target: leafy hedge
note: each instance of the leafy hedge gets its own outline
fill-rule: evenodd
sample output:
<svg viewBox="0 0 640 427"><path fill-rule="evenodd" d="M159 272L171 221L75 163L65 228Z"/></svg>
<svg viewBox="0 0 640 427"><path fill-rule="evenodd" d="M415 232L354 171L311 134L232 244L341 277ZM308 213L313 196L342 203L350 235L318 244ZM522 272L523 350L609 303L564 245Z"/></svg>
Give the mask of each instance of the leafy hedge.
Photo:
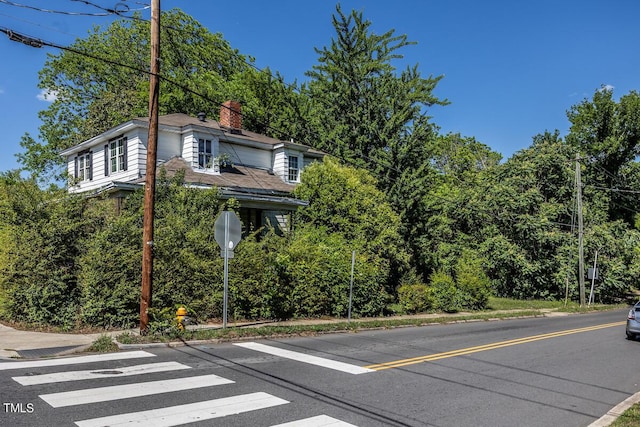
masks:
<svg viewBox="0 0 640 427"><path fill-rule="evenodd" d="M40 191L35 183L13 176L10 185L1 185L4 216L1 238L7 244L0 252L3 263L0 275L0 291L3 299L1 317L33 324L47 324L69 327L85 324L110 328L122 328L136 325L138 321L141 274L143 191L138 191L125 199L117 213L113 199L91 199L68 195L60 191ZM370 228L358 225L359 218L351 218L356 231L330 230L321 225L300 224L288 236L279 236L265 229L243 239L229 263L229 309L232 317L247 319L277 319L312 316L346 316L348 309L352 251L356 250L352 315L367 316L382 314L386 304L393 300L392 265L398 265L380 239L366 240L364 233L372 233ZM156 186L154 233L154 273L152 305L159 310L184 305L200 320L222 317L223 279L223 262L214 235L213 222L222 209L237 207L233 202L221 203L215 190L186 189L180 175L170 179L161 174Z"/></svg>

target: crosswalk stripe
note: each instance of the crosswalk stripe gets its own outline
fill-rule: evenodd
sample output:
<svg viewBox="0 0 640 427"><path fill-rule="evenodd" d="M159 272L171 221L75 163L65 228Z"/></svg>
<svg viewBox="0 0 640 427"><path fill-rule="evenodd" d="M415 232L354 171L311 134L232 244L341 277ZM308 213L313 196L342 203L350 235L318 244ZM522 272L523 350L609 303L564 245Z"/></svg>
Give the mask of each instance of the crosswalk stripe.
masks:
<svg viewBox="0 0 640 427"><path fill-rule="evenodd" d="M293 360L344 372L356 375L365 373L374 372L374 370L355 365L301 353L253 342L248 342L246 343L236 343L235 345L245 348Z"/></svg>
<svg viewBox="0 0 640 427"><path fill-rule="evenodd" d="M59 366L76 364L129 359L151 357L155 357L154 354L143 351L133 351L129 352L121 352L82 356L54 359L8 362L0 362L0 371L6 370L41 367Z"/></svg>
<svg viewBox="0 0 640 427"><path fill-rule="evenodd" d="M354 425L331 417L326 415L322 415L313 417L290 422L271 426L274 427L358 427Z"/></svg>
<svg viewBox="0 0 640 427"><path fill-rule="evenodd" d="M234 381L211 374L207 375L173 379L137 383L71 391L40 395L42 399L53 407L62 407L117 400L135 397L145 396L212 386L234 383Z"/></svg>
<svg viewBox="0 0 640 427"><path fill-rule="evenodd" d="M158 427L167 427L228 416L289 403L285 400L263 392L257 392L248 394L176 406L117 415L79 421L75 423L78 427L102 427L107 426L114 427L126 425L140 425Z"/></svg>
<svg viewBox="0 0 640 427"><path fill-rule="evenodd" d="M166 362L138 365L113 369L99 370L86 370L80 371L58 372L49 374L22 376L11 377L12 379L24 386L63 382L116 377L121 377L179 370L190 369L189 366L176 362Z"/></svg>

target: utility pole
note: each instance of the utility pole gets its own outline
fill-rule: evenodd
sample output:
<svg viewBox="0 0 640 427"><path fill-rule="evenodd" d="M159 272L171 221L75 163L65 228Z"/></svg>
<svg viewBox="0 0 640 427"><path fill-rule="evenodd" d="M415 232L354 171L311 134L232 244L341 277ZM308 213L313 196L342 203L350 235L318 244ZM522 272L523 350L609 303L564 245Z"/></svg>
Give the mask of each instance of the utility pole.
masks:
<svg viewBox="0 0 640 427"><path fill-rule="evenodd" d="M151 0L151 29L150 40L151 44L150 69L149 116L148 144L147 149L144 204L143 235L142 284L140 306L140 333L145 336L148 331L148 310L151 306L152 296L153 268L154 204L155 192L158 126L159 88L160 54L160 0Z"/></svg>
<svg viewBox="0 0 640 427"><path fill-rule="evenodd" d="M585 306L585 288L584 265L584 250L583 239L584 235L583 224L582 199L582 192L581 169L579 154L576 154L576 178L577 200L578 233L579 268L579 281L580 303L581 308Z"/></svg>

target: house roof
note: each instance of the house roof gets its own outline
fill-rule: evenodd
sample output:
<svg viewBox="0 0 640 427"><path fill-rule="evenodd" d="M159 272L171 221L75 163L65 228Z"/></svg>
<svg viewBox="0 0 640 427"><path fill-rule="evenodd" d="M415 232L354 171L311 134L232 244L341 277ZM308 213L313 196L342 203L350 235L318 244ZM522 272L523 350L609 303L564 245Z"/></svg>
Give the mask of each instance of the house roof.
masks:
<svg viewBox="0 0 640 427"><path fill-rule="evenodd" d="M289 146L293 146L301 151L305 151L309 154L321 157L325 154L303 144L299 144L292 141L281 140L244 129L233 129L222 125L217 121L210 119L201 120L183 113L174 113L158 117L159 126L166 126L180 128L181 132L191 128L206 128L220 135L222 141L227 141L232 140L264 144L272 146L282 145ZM148 117L134 119L135 121L148 123Z"/></svg>
<svg viewBox="0 0 640 427"><path fill-rule="evenodd" d="M178 157L174 157L159 166L158 173L162 167L170 177L175 175L178 171L184 171L184 180L186 185L203 186L214 186L223 189L233 190L239 192L247 192L268 194L275 195L290 195L296 185L282 181L282 179L268 170L238 165L226 168L221 168L221 173L218 175L196 171L182 158ZM144 182L144 177L136 181L141 183Z"/></svg>
<svg viewBox="0 0 640 427"><path fill-rule="evenodd" d="M275 147L279 145L287 147L294 147L298 150L304 151L307 156L321 158L326 154L305 145L289 141L281 140L243 129L232 129L221 125L217 121L209 119L202 120L182 113L174 113L160 116L158 122L160 130L177 132L181 133L191 129L198 131L210 132L214 135L219 136L222 141L234 141L250 145L266 146ZM71 155L110 139L124 131L133 128L148 128L149 117L139 117L123 123L96 136L80 144L61 151L59 155L66 156Z"/></svg>

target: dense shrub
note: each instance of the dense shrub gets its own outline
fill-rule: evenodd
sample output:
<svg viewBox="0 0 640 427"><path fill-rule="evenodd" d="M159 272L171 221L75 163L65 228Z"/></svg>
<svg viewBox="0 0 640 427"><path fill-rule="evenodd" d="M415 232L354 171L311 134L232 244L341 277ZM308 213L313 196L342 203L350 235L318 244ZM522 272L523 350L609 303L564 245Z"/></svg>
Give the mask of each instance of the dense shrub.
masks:
<svg viewBox="0 0 640 427"><path fill-rule="evenodd" d="M399 215L393 210L384 193L377 188L377 182L369 172L341 165L334 159L326 157L323 162L309 165L301 176L301 183L295 188L295 194L300 198L309 202L308 206L300 208L297 213L298 222L314 227L326 229L329 234L338 233L350 243L350 248L362 253L372 254L390 266L385 273L389 276L376 279L383 280L387 294L394 294L398 284L410 270L409 257L404 247L400 232L401 223Z"/></svg>
<svg viewBox="0 0 640 427"><path fill-rule="evenodd" d="M433 297L433 305L436 310L440 310L446 312L455 312L459 311L463 308L462 303L462 297L461 293L457 288L454 279L448 274L442 271L439 271L432 274L430 278L430 285Z"/></svg>
<svg viewBox="0 0 640 427"><path fill-rule="evenodd" d="M403 285L398 288L398 302L402 307L404 312L409 314L425 312L432 308L433 304L433 300L430 288L426 285L421 283L409 284Z"/></svg>
<svg viewBox="0 0 640 427"><path fill-rule="evenodd" d="M330 233L325 229L308 226L298 228L292 237L290 243L278 257L277 261L282 281L287 284L292 312L294 316L321 316L325 315L346 316L348 309L349 291L351 272L352 247L340 233ZM386 302L385 279L388 273L388 263L373 254L357 253L356 257L354 279L352 309L354 315L370 316L381 314Z"/></svg>
<svg viewBox="0 0 640 427"><path fill-rule="evenodd" d="M78 266L77 261L84 238L92 232L95 222L85 214L86 201L79 197L70 196L56 189L41 191L33 180L22 180L17 174L6 174L0 178L0 215L2 219L0 238L2 242L0 249L1 270L0 279L0 290L3 302L2 315L12 320L35 324L55 325L70 328L77 323L80 293L77 280Z"/></svg>
<svg viewBox="0 0 640 427"><path fill-rule="evenodd" d="M142 226L140 217L126 212L115 218L103 229L97 232L87 243L85 252L80 258L81 269L79 279L81 286L81 318L83 322L94 326L111 327L130 327L137 324L139 317L142 257Z"/></svg>
<svg viewBox="0 0 640 427"><path fill-rule="evenodd" d="M477 256L473 251L468 250L464 250L455 267L455 275L456 287L459 295L461 307L465 309L477 310L486 308L491 292L491 284L490 280L483 270L483 260Z"/></svg>
<svg viewBox="0 0 640 427"><path fill-rule="evenodd" d="M221 206L214 190L208 191L184 187L181 175L168 180L162 173L156 187L156 195L154 229L154 260L152 302L153 307L173 307L179 305L188 305L201 318L219 317L221 311L223 275L219 249L214 239L213 222ZM93 325L125 327L137 323L139 315L142 257L143 190L139 190L127 199L120 214L88 241L85 255L81 258L82 308L82 320Z"/></svg>
<svg viewBox="0 0 640 427"><path fill-rule="evenodd" d="M235 318L256 319L279 319L291 317L292 313L289 297L288 286L281 280L277 266L276 259L286 243L286 239L275 234L272 229L263 233L259 231L243 239L235 252L234 258L229 262L229 302L231 313Z"/></svg>

